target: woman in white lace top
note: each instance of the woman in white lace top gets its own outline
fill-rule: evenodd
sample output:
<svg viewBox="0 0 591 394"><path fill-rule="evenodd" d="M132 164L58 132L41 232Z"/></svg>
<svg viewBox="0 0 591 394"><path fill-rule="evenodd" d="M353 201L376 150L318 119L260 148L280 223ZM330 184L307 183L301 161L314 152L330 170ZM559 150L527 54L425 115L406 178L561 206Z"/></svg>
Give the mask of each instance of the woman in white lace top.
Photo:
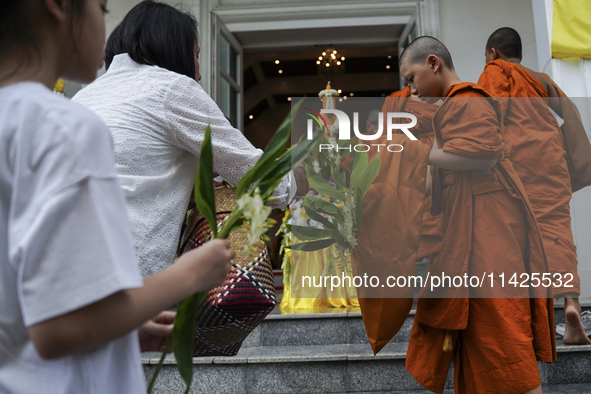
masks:
<svg viewBox="0 0 591 394"><path fill-rule="evenodd" d="M157 272L173 263L182 224L196 174L198 158L206 126L211 124L214 155L214 170L234 185L254 165L263 152L253 147L240 131L232 127L216 104L197 82L200 78L198 58L197 25L194 17L165 4L142 2L131 10L109 38L106 49L107 72L76 95L73 100L89 108L99 115L111 131L115 146L117 170L128 204L128 210L141 271L144 276ZM296 189L295 180L291 171L275 191L274 207L283 209L294 196Z"/></svg>

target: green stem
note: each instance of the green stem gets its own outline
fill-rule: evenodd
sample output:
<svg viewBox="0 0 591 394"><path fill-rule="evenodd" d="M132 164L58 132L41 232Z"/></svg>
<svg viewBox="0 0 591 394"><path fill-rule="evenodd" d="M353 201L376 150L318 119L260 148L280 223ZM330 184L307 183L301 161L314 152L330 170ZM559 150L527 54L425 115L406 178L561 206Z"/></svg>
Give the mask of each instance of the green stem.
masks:
<svg viewBox="0 0 591 394"><path fill-rule="evenodd" d="M152 391L156 380L158 376L163 364L167 354L168 354L173 343L172 338L173 337L169 337L165 349L162 354L160 358L159 362L153 375L148 386L147 391L148 394L151 394Z"/></svg>
<svg viewBox="0 0 591 394"><path fill-rule="evenodd" d="M221 239L227 239L229 236L234 224L243 214L242 209L234 209L228 218L224 223L221 229L214 238Z"/></svg>

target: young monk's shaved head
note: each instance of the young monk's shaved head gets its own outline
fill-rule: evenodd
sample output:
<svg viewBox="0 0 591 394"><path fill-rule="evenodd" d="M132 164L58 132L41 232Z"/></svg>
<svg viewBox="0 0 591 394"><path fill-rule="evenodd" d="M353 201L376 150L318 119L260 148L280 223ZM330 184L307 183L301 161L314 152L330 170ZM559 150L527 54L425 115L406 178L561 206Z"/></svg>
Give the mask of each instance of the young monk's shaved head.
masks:
<svg viewBox="0 0 591 394"><path fill-rule="evenodd" d="M412 41L405 49L401 55L400 60L400 64L407 62L410 64L424 63L429 55L436 55L449 70L454 70L454 68L451 55L445 45L435 38L428 36L421 36Z"/></svg>
<svg viewBox="0 0 591 394"><path fill-rule="evenodd" d="M498 29L490 35L486 44L486 51L490 52L493 47L495 49L507 58L521 58L522 54L522 45L520 35L516 30L509 27L504 27Z"/></svg>

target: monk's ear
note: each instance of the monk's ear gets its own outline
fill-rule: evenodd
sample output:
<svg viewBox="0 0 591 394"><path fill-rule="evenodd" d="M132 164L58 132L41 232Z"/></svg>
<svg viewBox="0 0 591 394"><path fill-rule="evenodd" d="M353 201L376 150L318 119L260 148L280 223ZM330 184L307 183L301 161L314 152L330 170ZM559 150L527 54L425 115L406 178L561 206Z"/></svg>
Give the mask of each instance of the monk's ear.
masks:
<svg viewBox="0 0 591 394"><path fill-rule="evenodd" d="M492 58L492 60L496 60L500 58L500 54L498 50L495 48L491 48L490 50Z"/></svg>
<svg viewBox="0 0 591 394"><path fill-rule="evenodd" d="M432 54L427 57L427 64L432 70L435 73L440 70L439 69L441 64L440 65L440 60L436 55Z"/></svg>

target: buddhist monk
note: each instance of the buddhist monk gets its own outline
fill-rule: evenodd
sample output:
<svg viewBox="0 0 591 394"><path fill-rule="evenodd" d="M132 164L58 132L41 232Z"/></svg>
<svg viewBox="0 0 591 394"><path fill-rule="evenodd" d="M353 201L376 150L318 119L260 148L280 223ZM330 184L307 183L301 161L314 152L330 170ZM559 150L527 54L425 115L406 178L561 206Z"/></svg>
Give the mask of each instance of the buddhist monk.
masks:
<svg viewBox="0 0 591 394"><path fill-rule="evenodd" d="M386 99L382 109L382 114L386 117L388 112L407 112L417 116L417 124L412 130L413 135L421 142L429 146L433 146L434 136L432 126L433 116L438 108L437 106L427 104L415 97L411 97L411 89L407 86L401 90L392 93ZM434 216L430 214L431 197L428 194L425 199L420 233L419 246L416 258L420 260L431 257L431 254L439 252L443 222L442 215L438 215Z"/></svg>
<svg viewBox="0 0 591 394"><path fill-rule="evenodd" d="M565 344L591 344L581 320L581 308L579 303L580 281L577 271L577 257L571 227L570 202L572 190L563 135L558 123L548 108L548 101L541 98L559 97L558 92L548 79L521 65L522 55L522 44L518 32L511 28L506 27L496 30L489 38L485 48L486 65L478 83L494 97L525 97L518 100L505 100L501 107L505 129L505 140L509 149L511 160L522 181L536 216L541 233L551 275L559 280L554 281L554 297L565 299L565 331L563 339ZM553 99L549 103L555 112L562 116L561 100ZM589 143L585 134L584 139Z"/></svg>
<svg viewBox="0 0 591 394"><path fill-rule="evenodd" d="M553 317L553 302L550 288L527 286L522 288L505 285L504 293L499 292L498 276L502 273L509 275L513 272L546 273L548 268L534 214L518 176L506 155L507 150L503 140L498 103L481 87L472 83L463 83L456 74L450 54L446 47L436 39L426 36L415 39L400 56L400 71L414 94L429 104L444 98L433 119L434 143L429 156L429 164L436 167L432 188L432 213L443 212L444 223L441 250L429 268L429 275L475 275L493 273L494 287L451 287L441 293L449 298L429 298L429 288L423 288L418 303L407 354L406 367L422 386L437 393L442 394L452 356L454 361L456 393L542 393L537 360L553 362L556 358Z"/></svg>

